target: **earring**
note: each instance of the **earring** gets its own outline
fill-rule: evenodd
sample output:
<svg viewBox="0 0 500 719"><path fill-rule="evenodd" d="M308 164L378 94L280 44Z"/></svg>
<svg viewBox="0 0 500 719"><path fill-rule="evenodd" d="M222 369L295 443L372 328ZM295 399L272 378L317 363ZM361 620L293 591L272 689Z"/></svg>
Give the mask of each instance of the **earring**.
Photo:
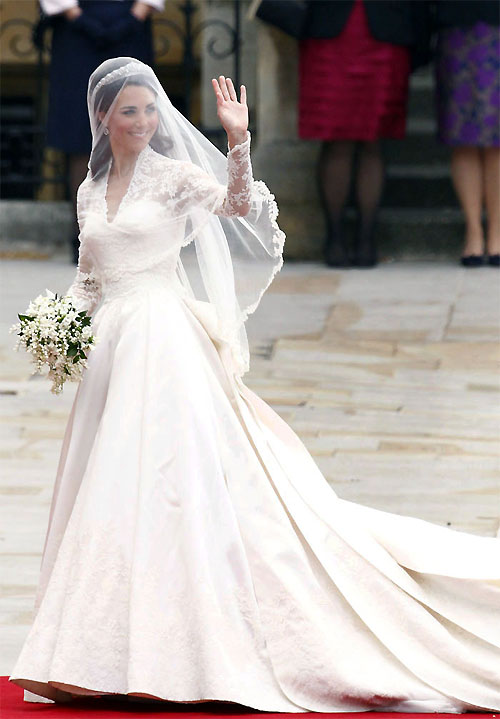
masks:
<svg viewBox="0 0 500 719"><path fill-rule="evenodd" d="M104 130L104 135L109 135L109 130L106 126Z"/></svg>

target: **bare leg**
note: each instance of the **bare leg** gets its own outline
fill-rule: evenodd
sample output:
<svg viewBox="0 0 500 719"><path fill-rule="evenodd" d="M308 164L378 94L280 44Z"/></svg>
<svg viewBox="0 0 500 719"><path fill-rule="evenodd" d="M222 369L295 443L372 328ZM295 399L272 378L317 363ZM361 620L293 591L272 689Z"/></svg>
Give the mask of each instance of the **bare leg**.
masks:
<svg viewBox="0 0 500 719"><path fill-rule="evenodd" d="M334 141L323 143L320 154L318 168L318 179L320 195L326 217L327 235L325 258L328 265L333 266L347 266L349 262L345 241L342 235L342 217L349 194L355 145L354 141Z"/></svg>
<svg viewBox="0 0 500 719"><path fill-rule="evenodd" d="M73 204L74 216L74 227L72 237L72 253L74 262L78 262L78 249L79 245L78 238L79 231L77 222L76 199L78 187L82 183L86 176L88 168L87 167L89 159L88 155L82 154L73 154L69 156L69 186L71 199Z"/></svg>
<svg viewBox="0 0 500 719"><path fill-rule="evenodd" d="M483 172L481 150L475 147L457 147L452 150L451 165L451 170L453 185L464 213L466 225L465 243L462 255L482 255L484 250L484 239L481 221L483 190Z"/></svg>
<svg viewBox="0 0 500 719"><path fill-rule="evenodd" d="M483 162L484 194L488 220L487 249L489 255L495 255L500 254L500 148L484 148L483 153Z"/></svg>
<svg viewBox="0 0 500 719"><path fill-rule="evenodd" d="M376 218L383 191L385 175L384 164L380 141L365 142L360 145L356 183L356 196L359 213L359 219L356 243L355 263L359 266L373 266L376 262L376 250L374 236Z"/></svg>

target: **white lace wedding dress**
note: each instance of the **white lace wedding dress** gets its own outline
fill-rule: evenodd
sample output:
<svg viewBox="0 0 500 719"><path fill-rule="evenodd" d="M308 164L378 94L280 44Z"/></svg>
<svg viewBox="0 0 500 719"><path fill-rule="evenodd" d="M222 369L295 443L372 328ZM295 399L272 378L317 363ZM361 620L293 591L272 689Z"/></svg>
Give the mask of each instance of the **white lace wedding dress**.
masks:
<svg viewBox="0 0 500 719"><path fill-rule="evenodd" d="M68 423L59 464L33 624L10 679L39 696L63 701L73 694L134 694L184 702L213 699L239 703L261 710L287 712L386 711L459 712L469 709L500 710L500 557L497 539L471 536L414 519L378 511L338 499L297 437L278 415L229 372L228 348L212 336L208 313L184 294L175 272L183 232L171 234L169 244L152 229L161 204L183 191L196 198L215 189L197 168L162 157L148 147L140 154L134 172L150 179L150 196L137 197L133 179L114 219L107 216L106 177L82 187L79 198L81 208L92 197L97 210L82 227L80 269L71 292L93 311L93 325L100 342L91 353ZM241 182L251 183L249 140L229 152L229 187L217 186L214 213L232 215L242 200Z"/></svg>

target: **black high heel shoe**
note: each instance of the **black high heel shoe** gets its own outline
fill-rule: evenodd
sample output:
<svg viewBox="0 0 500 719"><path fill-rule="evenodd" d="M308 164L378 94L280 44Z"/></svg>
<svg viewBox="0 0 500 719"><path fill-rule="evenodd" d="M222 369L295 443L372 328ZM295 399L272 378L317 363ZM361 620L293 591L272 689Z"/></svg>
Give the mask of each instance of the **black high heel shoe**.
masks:
<svg viewBox="0 0 500 719"><path fill-rule="evenodd" d="M358 228L354 255L352 261L353 266L360 268L370 268L376 266L378 262L377 250L374 233L374 227L373 224L369 231L363 231L360 227Z"/></svg>
<svg viewBox="0 0 500 719"><path fill-rule="evenodd" d="M500 267L500 254L491 254L489 255L488 256L488 264L491 266L496 267Z"/></svg>
<svg viewBox="0 0 500 719"><path fill-rule="evenodd" d="M330 267L339 268L350 267L350 261L348 248L338 226L336 227L329 227L324 250L325 263Z"/></svg>
<svg viewBox="0 0 500 719"><path fill-rule="evenodd" d="M374 247L372 251L366 254L355 254L352 263L354 267L363 268L372 268L378 264L378 258Z"/></svg>
<svg viewBox="0 0 500 719"><path fill-rule="evenodd" d="M470 268L479 267L483 265L484 259L482 255L476 255L473 254L469 255L462 256L460 261L463 266Z"/></svg>

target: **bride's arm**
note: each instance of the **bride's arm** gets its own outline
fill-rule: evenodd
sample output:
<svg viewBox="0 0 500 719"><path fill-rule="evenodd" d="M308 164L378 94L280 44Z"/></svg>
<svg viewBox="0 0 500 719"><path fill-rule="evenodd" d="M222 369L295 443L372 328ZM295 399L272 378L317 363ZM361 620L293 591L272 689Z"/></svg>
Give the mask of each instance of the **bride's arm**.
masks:
<svg viewBox="0 0 500 719"><path fill-rule="evenodd" d="M196 208L203 208L215 214L228 217L235 216L246 216L250 211L253 182L252 169L250 157L250 147L251 137L248 131L246 138L241 144L235 145L228 150L227 161L227 185L223 184L196 165L188 162L179 162L177 168L170 167L168 172L162 171L162 178L157 184L160 190L160 195L173 197L176 201L177 212L181 214Z"/></svg>
<svg viewBox="0 0 500 719"><path fill-rule="evenodd" d="M97 273L95 270L92 256L80 231L79 259L76 274L73 281L66 294L72 296L79 310L86 310L88 314L92 314L101 300L101 283ZM83 182L78 191L77 198L77 212L79 225L81 231L83 228L83 218L85 214L87 189Z"/></svg>
<svg viewBox="0 0 500 719"><path fill-rule="evenodd" d="M248 109L246 101L246 88L243 84L240 89L240 100L238 100L236 90L231 79L221 75L218 79L213 78L212 83L217 102L217 115L228 137L228 175L227 192L221 207L217 209L217 214L226 215L247 215L250 209L250 200L253 180L250 158L250 134L248 130Z"/></svg>
<svg viewBox="0 0 500 719"><path fill-rule="evenodd" d="M223 200L219 207L215 209L216 214L228 216L237 215L243 216L247 215L250 209L250 204L253 181L253 177L250 156L250 134L247 130L247 137L242 143L234 145L228 152L228 176L227 189Z"/></svg>
<svg viewBox="0 0 500 719"><path fill-rule="evenodd" d="M219 81L212 81L217 100L217 112L228 138L227 173L227 184L223 184L223 179L207 172L195 163L183 161L167 168L160 165L161 176L155 184L161 197L175 199L177 213L182 214L198 208L203 208L215 214L228 217L237 216L245 216L250 212L252 196L253 180L250 156L250 134L248 130L248 112L245 87L241 85L241 101L237 101L236 92L231 80L220 75Z"/></svg>

